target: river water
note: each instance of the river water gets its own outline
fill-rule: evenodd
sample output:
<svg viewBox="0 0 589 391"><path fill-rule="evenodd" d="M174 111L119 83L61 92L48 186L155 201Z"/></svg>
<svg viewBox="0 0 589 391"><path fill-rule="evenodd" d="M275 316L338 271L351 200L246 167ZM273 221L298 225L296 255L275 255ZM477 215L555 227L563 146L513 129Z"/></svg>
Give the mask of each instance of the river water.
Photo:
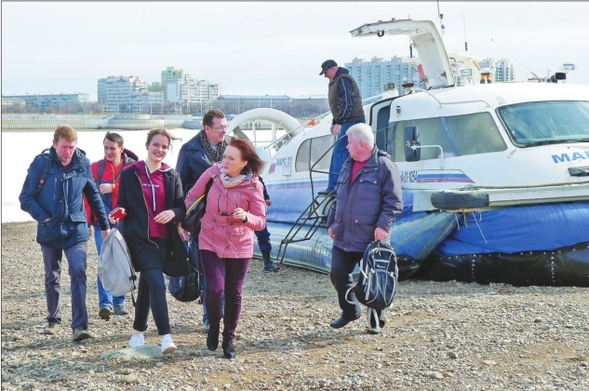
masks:
<svg viewBox="0 0 589 391"><path fill-rule="evenodd" d="M24 131L8 132L2 131L1 179L2 189L1 194L2 200L1 223L10 222L33 221L29 214L21 210L18 198L28 169L34 157L44 149L49 148L52 144L54 129L45 131L28 132ZM106 131L91 131L79 130L78 135L77 147L85 151L91 163L104 157L102 142ZM121 134L125 141L125 147L137 154L140 159L144 159L146 155L145 143L147 138L147 130L114 130L110 131ZM164 162L175 168L179 150L183 143L188 141L199 131L181 128L170 129L172 134L183 139L172 142L172 150L168 152Z"/></svg>

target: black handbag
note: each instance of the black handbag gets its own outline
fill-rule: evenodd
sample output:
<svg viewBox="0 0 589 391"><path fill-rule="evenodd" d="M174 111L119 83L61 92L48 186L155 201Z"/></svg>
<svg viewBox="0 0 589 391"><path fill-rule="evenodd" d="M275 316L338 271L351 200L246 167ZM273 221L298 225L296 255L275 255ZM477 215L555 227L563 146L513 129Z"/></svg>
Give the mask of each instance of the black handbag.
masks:
<svg viewBox="0 0 589 391"><path fill-rule="evenodd" d="M185 219L181 223L182 228L190 233L193 239L197 241L201 226L201 220L205 213L206 207L206 201L207 195L211 187L213 182L213 178L211 178L206 186L205 193L200 197L193 202L191 206L187 210Z"/></svg>
<svg viewBox="0 0 589 391"><path fill-rule="evenodd" d="M170 278L168 284L168 290L173 297L182 302L189 302L194 301L200 297L201 291L201 286L200 275L198 271L198 266L199 258L198 249L194 240L190 240L185 244L188 250L190 261L190 270L189 274L183 276L173 277Z"/></svg>
<svg viewBox="0 0 589 391"><path fill-rule="evenodd" d="M163 273L171 277L175 277L187 275L190 273L190 260L187 246L180 236L175 222L168 223L169 245L168 253L163 268Z"/></svg>

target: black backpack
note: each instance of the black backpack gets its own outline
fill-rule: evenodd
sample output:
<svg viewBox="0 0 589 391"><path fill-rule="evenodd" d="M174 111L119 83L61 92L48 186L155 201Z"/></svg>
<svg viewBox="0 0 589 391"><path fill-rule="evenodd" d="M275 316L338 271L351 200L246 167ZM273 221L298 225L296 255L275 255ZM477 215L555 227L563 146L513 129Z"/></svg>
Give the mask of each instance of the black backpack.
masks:
<svg viewBox="0 0 589 391"><path fill-rule="evenodd" d="M358 301L370 308L377 310L384 310L392 305L396 290L398 275L397 259L393 248L387 243L380 241L373 241L367 248L359 265L360 272L356 285L350 288L348 292L353 291Z"/></svg>

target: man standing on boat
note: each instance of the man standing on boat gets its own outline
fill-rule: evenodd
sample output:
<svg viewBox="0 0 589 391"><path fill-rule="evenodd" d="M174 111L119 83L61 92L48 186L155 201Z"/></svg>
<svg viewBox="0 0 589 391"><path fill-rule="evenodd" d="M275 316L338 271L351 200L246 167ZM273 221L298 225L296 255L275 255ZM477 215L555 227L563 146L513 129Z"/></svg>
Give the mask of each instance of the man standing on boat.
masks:
<svg viewBox="0 0 589 391"><path fill-rule="evenodd" d="M176 169L180 176L185 195L191 189L203 173L215 163L221 161L227 145L225 139L228 129L227 121L224 112L220 110L213 109L208 111L203 117L203 129L181 147L178 157ZM208 313L205 304L204 294L206 286L206 281L201 269L201 283L203 290L203 297L201 298L203 309L203 316L204 332L208 334L209 328ZM197 238L190 238L196 243ZM193 249L197 246L189 246Z"/></svg>
<svg viewBox="0 0 589 391"><path fill-rule="evenodd" d="M117 133L107 132L103 140L104 152L104 158L91 164L91 169L92 175L98 187L106 212L110 213L117 204L120 185L120 174L124 167L137 161L138 157L132 152L124 148L124 140L122 136ZM103 287L101 280L97 277L97 282L99 301L99 315L102 319L108 320L113 311L115 315L126 315L130 313L125 306L125 295L117 296L113 297L111 293ZM103 240L99 230L99 225L97 217L93 214L86 198L86 209L88 217L89 229L89 234L92 235L91 229L94 225L94 236L98 254L100 255Z"/></svg>
<svg viewBox="0 0 589 391"><path fill-rule="evenodd" d="M322 72L318 75L324 75L329 79L328 90L328 99L331 112L333 117L331 128L331 133L337 137L333 150L330 164L328 186L324 191L319 192L319 194L331 194L335 189L339 173L349 154L346 148L347 142L346 132L352 126L359 123L365 123L365 117L362 105L362 98L357 83L346 68L339 67L335 61L330 59L323 62L321 66Z"/></svg>
<svg viewBox="0 0 589 391"><path fill-rule="evenodd" d="M349 129L347 146L350 156L343 165L335 192L335 199L332 205L327 219L328 233L333 242L330 276L331 281L337 292L339 305L342 310L341 316L329 324L333 328L340 329L361 316L361 307L353 291L348 292L354 284L353 271L363 257L366 248L375 240L383 241L390 240L390 232L394 222L403 209L400 175L396 166L386 152L380 151L375 147L374 135L370 126L365 124L357 124ZM368 332L373 334L380 333L385 322L384 311L380 310L377 314L377 319L369 316L369 325Z"/></svg>

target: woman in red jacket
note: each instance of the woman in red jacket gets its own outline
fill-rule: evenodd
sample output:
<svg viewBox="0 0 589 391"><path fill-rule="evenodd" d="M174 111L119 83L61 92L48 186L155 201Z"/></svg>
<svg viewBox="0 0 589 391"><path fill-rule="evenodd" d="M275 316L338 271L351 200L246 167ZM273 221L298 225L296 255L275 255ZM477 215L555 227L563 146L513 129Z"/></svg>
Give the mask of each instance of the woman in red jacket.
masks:
<svg viewBox="0 0 589 391"><path fill-rule="evenodd" d="M263 187L258 178L258 173L262 168L263 162L247 140L232 137L224 153L222 161L207 169L188 193L184 204L189 206L204 193L209 180L214 181L207 195L206 211L201 221L201 229L198 239L201 260L205 277L207 282L205 299L209 317L210 327L207 338L207 348L214 351L218 348L221 314L221 296L225 294L224 322L222 346L225 358L236 358L233 342L241 308L243 283L253 254L254 241L254 231L264 229L266 221L265 213L266 207L263 195Z"/></svg>

